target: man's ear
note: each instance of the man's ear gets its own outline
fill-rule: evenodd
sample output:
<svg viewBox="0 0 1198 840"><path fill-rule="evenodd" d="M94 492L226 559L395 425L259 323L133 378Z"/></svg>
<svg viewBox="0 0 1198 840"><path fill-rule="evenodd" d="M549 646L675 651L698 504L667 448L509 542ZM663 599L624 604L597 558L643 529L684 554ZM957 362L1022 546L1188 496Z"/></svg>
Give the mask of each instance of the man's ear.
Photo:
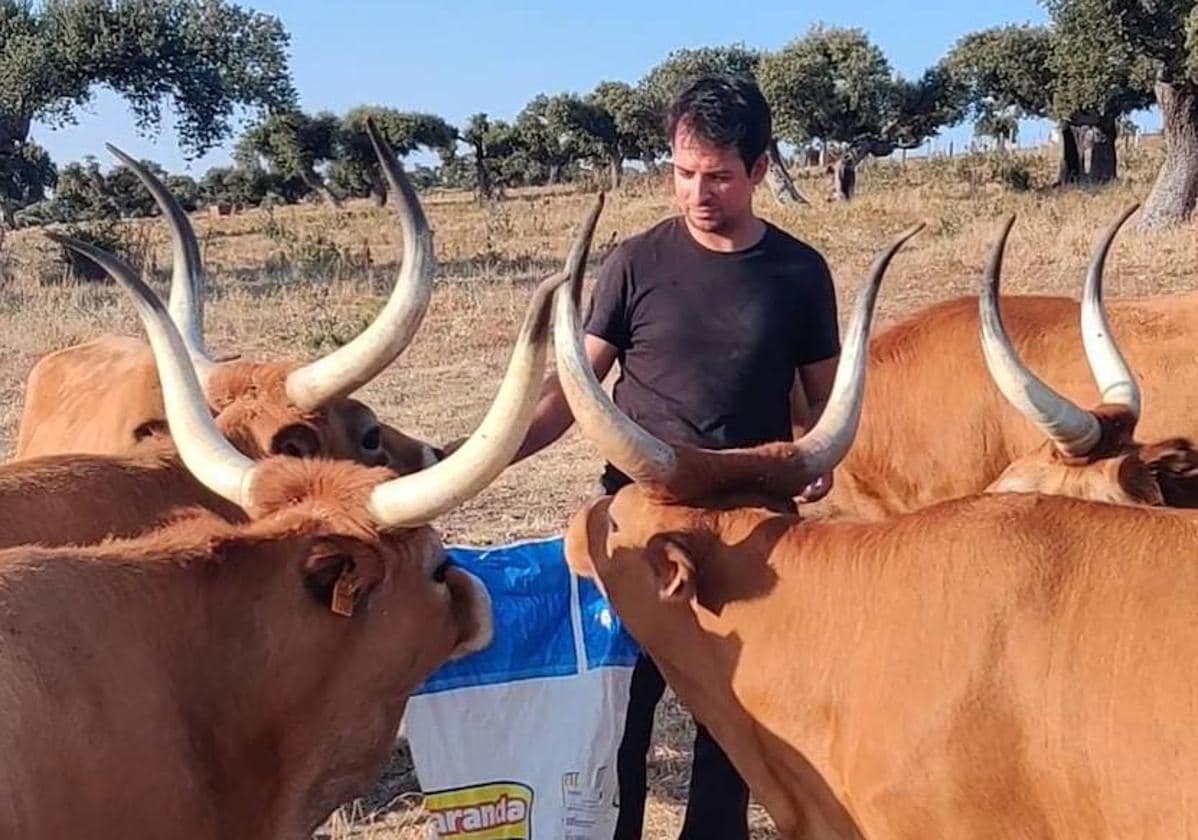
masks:
<svg viewBox="0 0 1198 840"><path fill-rule="evenodd" d="M756 160L750 168L748 174L751 182L755 185L760 184L764 178L768 169L769 161L769 154L767 150Z"/></svg>
<svg viewBox="0 0 1198 840"><path fill-rule="evenodd" d="M314 541L303 564L304 585L317 602L335 614L350 617L364 604L367 597L381 579L382 567L376 554L360 543L352 540L325 537Z"/></svg>
<svg viewBox="0 0 1198 840"><path fill-rule="evenodd" d="M682 603L691 600L695 593L695 567L688 550L682 543L674 539L666 538L651 552L650 560L659 588L659 597L665 603Z"/></svg>

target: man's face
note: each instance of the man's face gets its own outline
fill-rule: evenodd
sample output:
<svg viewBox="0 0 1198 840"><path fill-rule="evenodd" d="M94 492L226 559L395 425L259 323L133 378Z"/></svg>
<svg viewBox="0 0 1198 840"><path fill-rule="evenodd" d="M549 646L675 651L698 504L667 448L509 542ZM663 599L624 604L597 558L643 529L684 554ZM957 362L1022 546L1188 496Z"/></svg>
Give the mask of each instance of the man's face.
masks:
<svg viewBox="0 0 1198 840"><path fill-rule="evenodd" d="M712 233L730 232L750 214L753 191L764 175L767 163L765 154L747 171L735 146L723 147L715 146L690 132L684 124L680 124L673 139L674 197L680 210L694 229Z"/></svg>

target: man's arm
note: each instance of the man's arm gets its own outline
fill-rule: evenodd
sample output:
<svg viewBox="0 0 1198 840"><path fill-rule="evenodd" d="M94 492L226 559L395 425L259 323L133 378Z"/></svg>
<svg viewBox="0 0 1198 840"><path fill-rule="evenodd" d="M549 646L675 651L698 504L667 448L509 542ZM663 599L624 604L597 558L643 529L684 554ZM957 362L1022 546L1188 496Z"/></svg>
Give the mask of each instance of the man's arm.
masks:
<svg viewBox="0 0 1198 840"><path fill-rule="evenodd" d="M513 460L513 464L535 453L559 439L569 428L573 421L573 417L565 398L557 375L553 374L546 378L532 422L524 440ZM584 349L597 378L602 381L610 370L617 357L618 348L603 339L587 333L584 337Z"/></svg>
<svg viewBox="0 0 1198 840"><path fill-rule="evenodd" d="M839 354L820 361L798 367L792 394L792 424L794 436L796 440L813 427L822 415L828 401L838 365Z"/></svg>

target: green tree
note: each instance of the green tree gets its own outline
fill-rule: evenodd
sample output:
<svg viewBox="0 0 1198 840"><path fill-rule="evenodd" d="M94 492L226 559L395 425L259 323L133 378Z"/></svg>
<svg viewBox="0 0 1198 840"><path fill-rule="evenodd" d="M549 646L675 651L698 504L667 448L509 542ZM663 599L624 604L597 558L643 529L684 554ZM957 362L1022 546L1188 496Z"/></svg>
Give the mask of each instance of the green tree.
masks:
<svg viewBox="0 0 1198 840"><path fill-rule="evenodd" d="M835 179L837 195L844 200L851 197L857 163L869 156L887 156L896 150L918 147L943 126L961 119L961 95L952 75L940 66L930 69L916 82L895 75L882 51L870 42L862 30L816 26L778 51L762 58L756 72L771 104L778 136L798 146L816 140L834 143L842 148Z"/></svg>
<svg viewBox="0 0 1198 840"><path fill-rule="evenodd" d="M1053 48L1051 31L1045 26L1012 25L992 28L969 34L959 39L943 60L942 65L960 87L966 112L973 119L976 135L994 137L1001 141L1014 139L1018 119L1047 118L1051 115L1055 80L1051 64ZM1073 144L1068 168L1061 180L1069 180L1078 174L1079 159Z"/></svg>
<svg viewBox="0 0 1198 840"><path fill-rule="evenodd" d="M35 143L28 141L0 146L0 230L4 225L15 226L15 209L25 207L44 200L46 187L53 188L57 180L57 170L45 150Z"/></svg>
<svg viewBox="0 0 1198 840"><path fill-rule="evenodd" d="M340 206L340 201L316 169L337 156L341 126L337 116L326 111L310 116L296 109L271 114L248 128L239 139L233 157L242 167L253 168L265 162L267 170L285 179L297 179L331 206Z"/></svg>
<svg viewBox="0 0 1198 840"><path fill-rule="evenodd" d="M256 206L263 201L268 192L269 180L266 173L261 170L252 170L241 167L211 167L201 178L198 184L200 200L204 205Z"/></svg>
<svg viewBox="0 0 1198 840"><path fill-rule="evenodd" d="M196 157L229 136L238 108L264 109L289 105L295 98L285 55L288 38L278 19L219 0L19 0L0 0L0 177L0 198L6 218L20 201L35 198L47 181L32 186L29 178L48 175L44 153L29 148L29 128L36 119L55 125L71 122L98 85L114 90L129 102L135 125L145 133L159 128L165 101L173 107L182 147Z"/></svg>
<svg viewBox="0 0 1198 840"><path fill-rule="evenodd" d="M614 116L591 97L585 99L573 94L563 94L549 99L547 111L547 124L550 132L557 136L565 148L572 150L578 158L585 159L597 168L605 166L609 169L611 188L617 188L621 182L625 152Z"/></svg>
<svg viewBox="0 0 1198 840"><path fill-rule="evenodd" d="M1161 110L1167 155L1137 223L1141 229L1156 228L1177 223L1190 217L1198 196L1198 2L1194 0L1163 0L1149 3L1142 0L1043 0L1060 35L1056 55L1058 70L1065 77L1058 92L1058 107L1088 107L1100 117L1098 127L1104 136L1113 137L1119 116L1148 101L1149 93Z"/></svg>
<svg viewBox="0 0 1198 840"><path fill-rule="evenodd" d="M101 170L98 161L89 155L83 162L73 162L61 167L55 189L55 201L65 208L64 212L74 219L85 220L117 217L118 210L108 191L105 177Z"/></svg>
<svg viewBox="0 0 1198 840"><path fill-rule="evenodd" d="M728 46L674 50L641 80L638 86L652 112L656 114L664 148L668 148L669 138L665 138L665 121L669 102L690 81L702 75L715 74L739 75L755 77L762 54L739 43ZM785 204L806 203L787 172L775 139L771 138L767 151L769 158L767 181L772 193L779 202ZM775 132L777 115L774 110Z"/></svg>
<svg viewBox="0 0 1198 840"><path fill-rule="evenodd" d="M165 180L165 184L178 201L181 207L188 212L194 211L199 207L201 200L199 186L195 179L187 175L171 174Z"/></svg>
<svg viewBox="0 0 1198 840"><path fill-rule="evenodd" d="M386 181L381 172L365 127L367 119L371 119L381 134L398 156L402 157L422 147L437 152L444 164L454 158L459 137L457 129L437 115L417 112L403 112L392 108L362 105L351 109L342 120L339 151L329 170L330 180L350 195L371 195L377 205L385 205L387 193Z"/></svg>
<svg viewBox="0 0 1198 840"><path fill-rule="evenodd" d="M613 119L619 151L624 160L640 160L648 171L657 172L657 159L668 151L661 118L654 110L643 91L624 82L608 81L599 83L587 99L606 111Z"/></svg>
<svg viewBox="0 0 1198 840"><path fill-rule="evenodd" d="M462 139L471 147L474 166L474 189L478 200L488 200L498 197L503 186L511 183L512 177L526 170L526 158L521 153L520 134L516 127L501 120L491 120L486 113L477 113L470 117L462 131Z"/></svg>
<svg viewBox="0 0 1198 840"><path fill-rule="evenodd" d="M1119 121L1124 115L1151 104L1156 63L1152 55L1152 45L1163 33L1150 32L1143 42L1134 34L1137 27L1168 24L1163 16L1144 13L1141 3L1116 0L1045 0L1053 21L1053 47L1050 62L1054 78L1052 111L1076 132L1084 130L1089 134L1091 145L1090 164L1087 173L1089 180L1102 183L1117 176L1117 138ZM1172 40L1181 42L1180 28ZM1179 17L1172 24L1178 28L1182 25ZM1161 7L1176 6L1174 2L1165 2Z"/></svg>
<svg viewBox="0 0 1198 840"><path fill-rule="evenodd" d="M566 168L583 156L584 151L577 138L570 134L574 95L568 94L549 95L539 94L530 100L517 116L513 125L516 143L530 163L544 169L546 183L553 184L558 182Z"/></svg>

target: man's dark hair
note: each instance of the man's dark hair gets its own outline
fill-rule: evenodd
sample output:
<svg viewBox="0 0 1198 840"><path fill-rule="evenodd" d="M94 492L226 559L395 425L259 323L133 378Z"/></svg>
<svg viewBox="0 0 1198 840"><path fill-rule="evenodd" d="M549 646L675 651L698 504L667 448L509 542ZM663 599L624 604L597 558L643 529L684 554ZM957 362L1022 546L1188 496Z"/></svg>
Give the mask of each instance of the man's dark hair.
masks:
<svg viewBox="0 0 1198 840"><path fill-rule="evenodd" d="M735 147L748 171L765 151L772 135L771 115L768 105L754 79L740 75L706 75L689 82L674 99L669 108L667 118L667 136L672 147L677 128L681 125L700 139L720 148Z"/></svg>

